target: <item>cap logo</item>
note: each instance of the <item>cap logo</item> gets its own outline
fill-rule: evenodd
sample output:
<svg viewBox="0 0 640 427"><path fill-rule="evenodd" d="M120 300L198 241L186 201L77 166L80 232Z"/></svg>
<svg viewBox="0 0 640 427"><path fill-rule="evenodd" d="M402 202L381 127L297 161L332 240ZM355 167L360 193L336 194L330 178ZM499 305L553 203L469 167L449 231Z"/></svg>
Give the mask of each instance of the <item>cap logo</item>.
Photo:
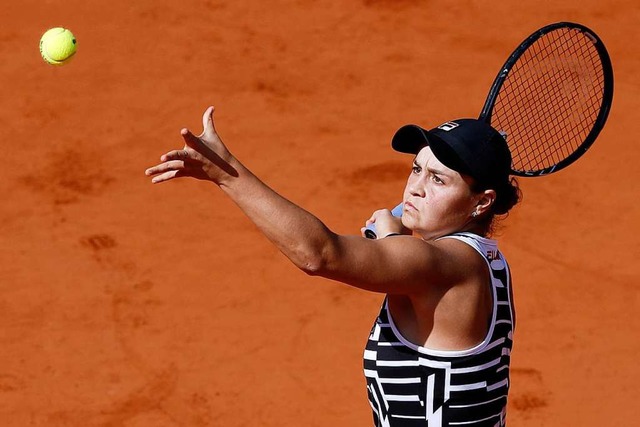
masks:
<svg viewBox="0 0 640 427"><path fill-rule="evenodd" d="M460 126L459 125L457 122L450 121L438 126L438 129L440 129L444 131L450 131Z"/></svg>

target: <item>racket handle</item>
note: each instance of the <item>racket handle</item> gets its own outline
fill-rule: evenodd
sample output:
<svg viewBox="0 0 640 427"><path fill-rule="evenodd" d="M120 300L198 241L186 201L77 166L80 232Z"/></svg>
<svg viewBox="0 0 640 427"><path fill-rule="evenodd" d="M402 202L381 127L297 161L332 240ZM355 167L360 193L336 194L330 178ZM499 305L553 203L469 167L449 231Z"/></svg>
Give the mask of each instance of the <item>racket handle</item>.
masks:
<svg viewBox="0 0 640 427"><path fill-rule="evenodd" d="M376 239L377 237L375 223L366 227L366 229L364 233L366 238L372 239ZM395 207L391 210L391 214L395 217L401 217L403 212L403 203L400 203Z"/></svg>

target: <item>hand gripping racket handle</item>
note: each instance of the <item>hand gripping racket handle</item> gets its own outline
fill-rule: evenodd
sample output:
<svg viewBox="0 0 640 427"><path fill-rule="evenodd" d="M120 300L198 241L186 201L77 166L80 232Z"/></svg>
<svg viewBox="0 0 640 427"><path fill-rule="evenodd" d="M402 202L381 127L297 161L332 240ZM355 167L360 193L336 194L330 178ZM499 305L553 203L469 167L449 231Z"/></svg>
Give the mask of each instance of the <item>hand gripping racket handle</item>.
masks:
<svg viewBox="0 0 640 427"><path fill-rule="evenodd" d="M364 233L366 238L372 239L376 239L377 237L375 223L366 227L366 229ZM400 217L402 216L403 208L403 204L401 203L395 207L391 210L391 214L396 217Z"/></svg>

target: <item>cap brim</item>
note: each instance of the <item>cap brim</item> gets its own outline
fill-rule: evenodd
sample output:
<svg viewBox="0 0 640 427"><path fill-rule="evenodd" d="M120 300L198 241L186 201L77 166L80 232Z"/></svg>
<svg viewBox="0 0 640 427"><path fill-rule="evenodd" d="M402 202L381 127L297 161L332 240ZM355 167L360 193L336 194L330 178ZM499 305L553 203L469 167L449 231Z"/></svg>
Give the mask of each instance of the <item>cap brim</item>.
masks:
<svg viewBox="0 0 640 427"><path fill-rule="evenodd" d="M427 131L419 126L410 124L402 127L396 132L392 139L392 148L399 152L411 154L416 154L425 146L429 145L429 141L427 137Z"/></svg>
<svg viewBox="0 0 640 427"><path fill-rule="evenodd" d="M430 147L435 157L443 164L449 168L463 174L469 174L469 169L466 165L447 142L438 136L416 125L405 125L396 132L392 139L392 148L399 152L411 154L417 154L426 146Z"/></svg>

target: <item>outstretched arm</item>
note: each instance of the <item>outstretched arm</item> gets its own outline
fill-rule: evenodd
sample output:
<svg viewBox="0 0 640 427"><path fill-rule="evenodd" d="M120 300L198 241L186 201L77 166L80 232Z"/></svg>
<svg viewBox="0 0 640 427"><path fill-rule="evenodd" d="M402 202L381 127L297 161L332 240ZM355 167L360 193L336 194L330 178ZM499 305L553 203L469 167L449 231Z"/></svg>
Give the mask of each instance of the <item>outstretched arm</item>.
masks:
<svg viewBox="0 0 640 427"><path fill-rule="evenodd" d="M407 236L373 240L355 236L340 236L330 230L316 217L278 194L265 184L234 157L223 143L215 129L213 117L214 107L208 107L203 116L203 133L196 137L187 128L180 131L185 143L184 149L171 151L161 156L161 163L148 169L145 174L153 176L152 182L159 183L182 177L191 177L214 182L228 195L278 249L298 267L309 274L319 275L369 290L388 293L421 293L429 281L440 283L460 281L460 273L453 260L466 254L466 249L449 242L437 245ZM403 232L402 225L387 212L380 212L381 235Z"/></svg>

